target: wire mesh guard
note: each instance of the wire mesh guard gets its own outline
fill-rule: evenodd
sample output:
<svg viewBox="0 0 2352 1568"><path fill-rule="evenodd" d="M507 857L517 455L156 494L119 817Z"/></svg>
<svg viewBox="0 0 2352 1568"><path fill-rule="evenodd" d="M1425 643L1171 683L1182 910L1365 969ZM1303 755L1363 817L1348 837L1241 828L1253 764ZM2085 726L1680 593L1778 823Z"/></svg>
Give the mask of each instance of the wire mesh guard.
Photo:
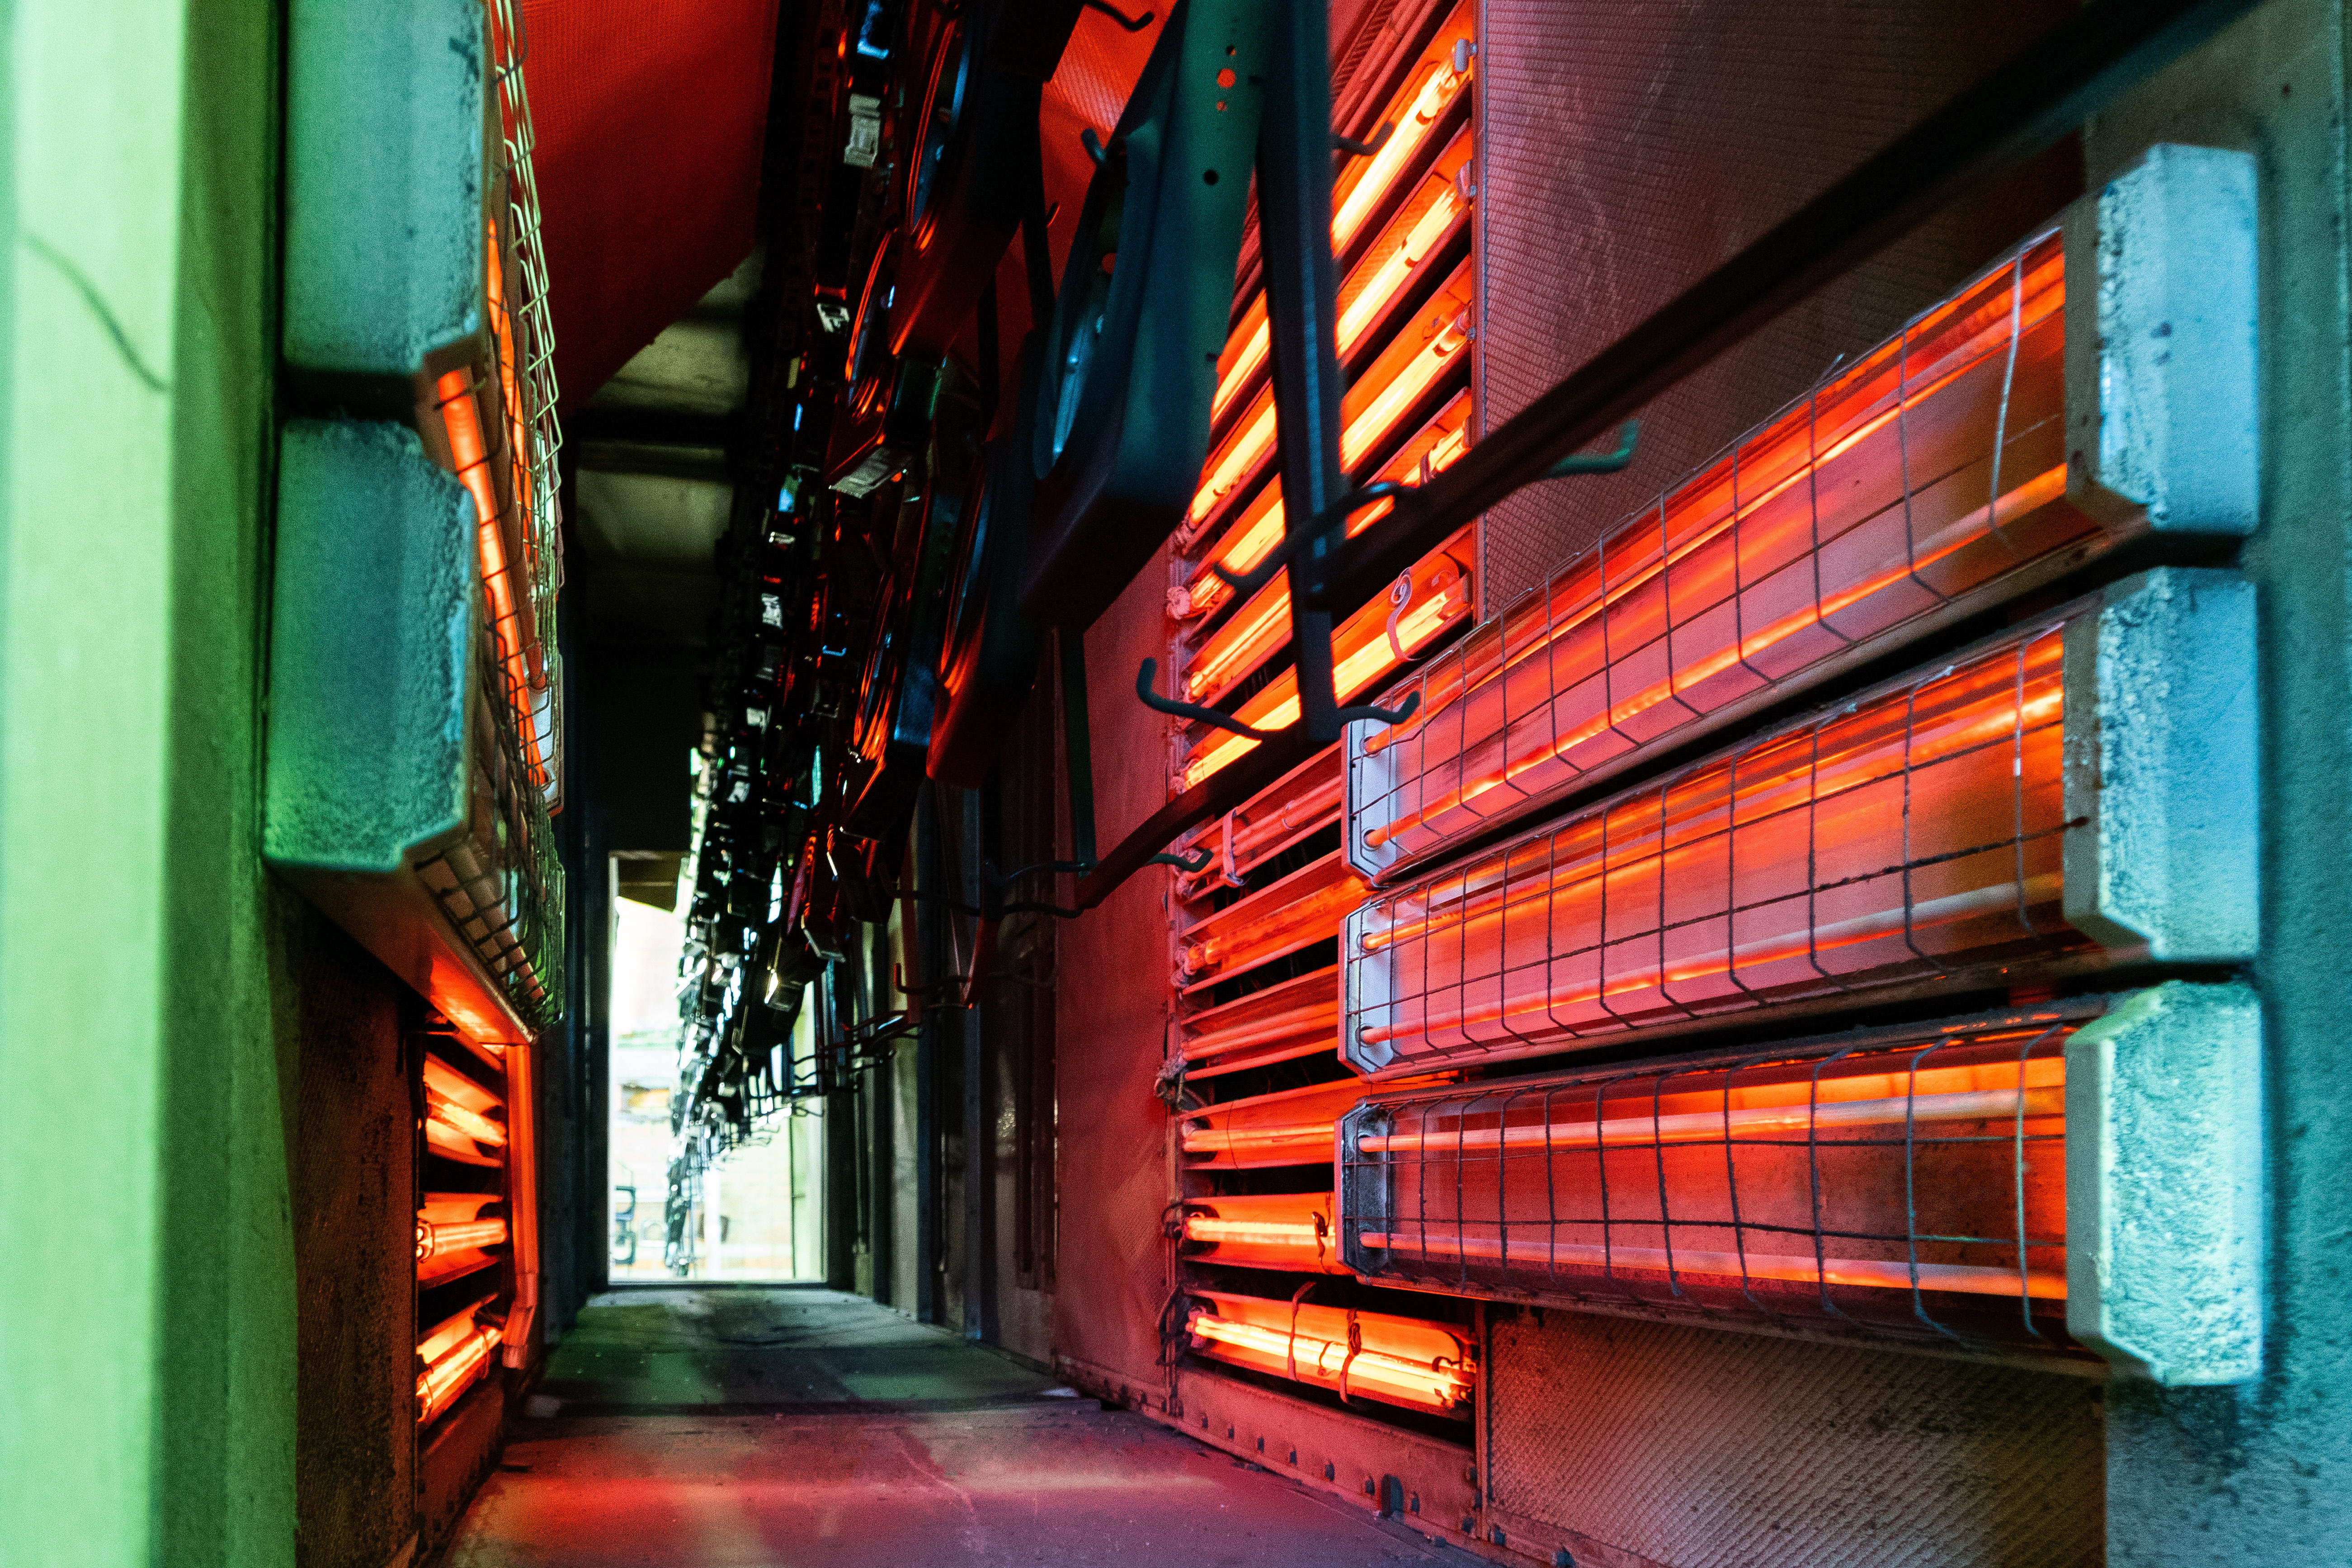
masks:
<svg viewBox="0 0 2352 1568"><path fill-rule="evenodd" d="M1329 1166L1334 1158L1336 1121L1360 1100L1365 1087L1358 1079L1347 1079L1228 1100L1185 1113L1180 1122L1179 1149L1184 1169L1196 1172L1225 1172L1297 1165ZM1398 1081L1391 1087L1398 1091L1444 1082L1447 1075Z"/></svg>
<svg viewBox="0 0 2352 1568"><path fill-rule="evenodd" d="M512 728L512 709L489 698L498 653L487 638L478 641L481 696L471 705L476 734L467 834L415 867L457 934L472 948L522 1020L537 1026L562 1004L562 869L544 794L526 781L522 750Z"/></svg>
<svg viewBox="0 0 2352 1568"><path fill-rule="evenodd" d="M473 500L484 627L478 664L484 701L477 709L467 836L415 867L450 922L489 970L521 1018L537 1025L558 1005L562 938L562 872L550 814L560 800L562 706L555 609L561 579L555 386L539 208L530 161L532 136L522 73L522 44L510 0L490 0L491 65L500 113L507 204L485 237L485 280L496 362L479 371L451 370L435 383L435 408L455 471Z"/></svg>
<svg viewBox="0 0 2352 1568"><path fill-rule="evenodd" d="M494 233L490 305L497 334L504 405L520 466L523 565L531 582L536 643L544 650L539 681L528 691L528 721L548 766L540 783L552 805L560 800L563 722L554 603L562 583L559 454L562 444L548 275L542 240L542 216L534 174L535 140L524 74L528 46L512 0L489 0L491 60L499 100L507 201L503 233Z"/></svg>
<svg viewBox="0 0 2352 1568"><path fill-rule="evenodd" d="M1886 1037L1656 1063L1371 1099L1340 1121L1342 1257L1366 1279L1561 1304L1615 1302L1756 1321L1828 1323L1945 1342L2065 1348L2064 1039L2098 1009L2095 1002Z"/></svg>
<svg viewBox="0 0 2352 1568"><path fill-rule="evenodd" d="M1948 665L1901 680L1645 784L1447 871L1373 898L1351 915L1341 942L1348 967L1343 1057L1366 1076L1555 1051L1588 1037L1906 982L1990 980L2004 964L2097 952L2061 915L2067 628L2095 628L2095 609L2080 605L2008 632Z"/></svg>
<svg viewBox="0 0 2352 1568"><path fill-rule="evenodd" d="M1421 691L1419 714L1399 727L1354 726L1349 740L1349 858L1377 881L1606 774L1670 738L1676 742L1924 626L2043 579L2108 539L2066 496L2064 261L2056 232L2044 234L1746 437L1382 700Z"/></svg>
<svg viewBox="0 0 2352 1568"><path fill-rule="evenodd" d="M1475 1348L1462 1332L1437 1322L1307 1303L1303 1292L1286 1301L1222 1291L1192 1289L1185 1324L1192 1352L1267 1374L1330 1389L1348 1401L1361 1397L1437 1414L1467 1416L1475 1396L1477 1369Z"/></svg>

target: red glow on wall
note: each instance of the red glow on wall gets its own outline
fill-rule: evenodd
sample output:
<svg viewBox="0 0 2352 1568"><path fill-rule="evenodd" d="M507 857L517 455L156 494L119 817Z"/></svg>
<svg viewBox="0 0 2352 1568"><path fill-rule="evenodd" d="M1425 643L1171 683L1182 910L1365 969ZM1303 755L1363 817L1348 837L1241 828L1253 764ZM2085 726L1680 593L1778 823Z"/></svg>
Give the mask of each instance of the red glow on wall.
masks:
<svg viewBox="0 0 2352 1568"><path fill-rule="evenodd" d="M775 69L775 0L523 0L520 12L528 44L525 70L537 138L536 157L562 406L572 409L742 261L752 248L771 80Z"/></svg>

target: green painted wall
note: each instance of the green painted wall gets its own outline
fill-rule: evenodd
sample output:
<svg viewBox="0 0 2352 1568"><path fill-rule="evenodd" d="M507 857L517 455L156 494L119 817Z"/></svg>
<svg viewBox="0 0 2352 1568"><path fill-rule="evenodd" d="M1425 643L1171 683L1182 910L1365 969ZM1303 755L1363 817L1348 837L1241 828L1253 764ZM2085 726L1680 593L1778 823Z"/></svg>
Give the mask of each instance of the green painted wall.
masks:
<svg viewBox="0 0 2352 1568"><path fill-rule="evenodd" d="M0 278L0 394L6 503L0 541L0 1557L13 1565L273 1565L293 1562L294 1286L287 1178L292 988L282 938L298 909L257 860L259 672L274 355L277 25L272 7L219 0L16 0L6 26L8 256Z"/></svg>

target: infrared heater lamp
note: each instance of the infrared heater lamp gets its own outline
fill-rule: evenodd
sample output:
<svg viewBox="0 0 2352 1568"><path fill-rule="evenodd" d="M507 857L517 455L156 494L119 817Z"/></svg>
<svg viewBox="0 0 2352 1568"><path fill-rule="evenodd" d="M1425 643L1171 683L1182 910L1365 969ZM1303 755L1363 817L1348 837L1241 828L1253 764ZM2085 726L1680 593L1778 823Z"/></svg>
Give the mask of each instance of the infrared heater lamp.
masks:
<svg viewBox="0 0 2352 1568"><path fill-rule="evenodd" d="M2256 801L2252 591L2235 574L2165 568L2015 626L1941 663L1783 725L1439 872L1374 896L1351 916L1340 940L1347 972L1343 1059L1367 1077L1558 1052L1595 1036L1691 1027L1742 1011L2013 984L2121 961L2237 962L2254 949Z"/></svg>
<svg viewBox="0 0 2352 1568"><path fill-rule="evenodd" d="M1350 472L1377 456L1381 445L1399 431L1405 417L1451 377L1467 374L1472 284L1466 261L1446 280L1349 385L1341 402L1340 458ZM1276 452L1277 423L1270 389L1230 434L1212 450L1185 521L1175 534L1179 549L1190 550L1219 525L1256 479L1271 470Z"/></svg>
<svg viewBox="0 0 2352 1568"><path fill-rule="evenodd" d="M425 1131L428 1147L436 1153L465 1164L502 1165L509 1130L488 1113L504 1109L502 1098L430 1054L424 1060L425 1114Z"/></svg>
<svg viewBox="0 0 2352 1568"><path fill-rule="evenodd" d="M1368 890L1334 851L1180 930L1176 978L1180 994L1193 994L1318 942L1328 942L1334 930Z"/></svg>
<svg viewBox="0 0 2352 1568"><path fill-rule="evenodd" d="M2067 1350L2067 1040L2105 1005L2094 998L1968 1020L1402 1094L1379 1090L1340 1121L1342 1256L1368 1281L1551 1304L1635 1307L1732 1322L1828 1324L1907 1339Z"/></svg>
<svg viewBox="0 0 2352 1568"><path fill-rule="evenodd" d="M1404 724L1352 726L1349 739L1349 858L1382 883L1594 786L1632 765L2122 549L2145 554L2248 532L2258 496L2252 233L2231 216L2250 201L2239 156L2174 148L2149 162L1807 393L1613 530L1381 701L1392 706L1418 691L1420 708Z"/></svg>
<svg viewBox="0 0 2352 1568"><path fill-rule="evenodd" d="M416 1217L416 1268L420 1287L440 1284L492 1265L499 1259L489 1249L506 1247L509 1239L509 1225L504 1217L482 1215L483 1209L499 1206L502 1200L492 1194L427 1193Z"/></svg>
<svg viewBox="0 0 2352 1568"><path fill-rule="evenodd" d="M1182 1116L1179 1146L1185 1169L1202 1172L1222 1172L1303 1164L1324 1164L1334 1158L1334 1131L1338 1119L1354 1107L1367 1091L1363 1082L1351 1079L1222 1102ZM1446 1074L1409 1080L1414 1088L1446 1081ZM1388 1088L1400 1092L1409 1086L1402 1080Z"/></svg>
<svg viewBox="0 0 2352 1568"><path fill-rule="evenodd" d="M1331 633L1333 686L1343 703L1385 679L1465 623L1475 603L1475 530L1466 527L1399 578L1385 594L1342 621ZM1280 581L1266 591L1265 624L1252 640L1222 650L1213 642L1205 656L1219 673L1198 689L1218 695L1291 640L1287 600L1274 593L1287 586ZM1300 711L1295 671L1286 668L1236 708L1235 718L1258 730L1279 730L1297 721ZM1181 768L1182 787L1191 788L1255 747L1258 742L1228 730L1209 729L1197 739ZM1202 678L1197 664L1187 684Z"/></svg>
<svg viewBox="0 0 2352 1568"><path fill-rule="evenodd" d="M1387 106L1383 120L1393 127L1370 159L1350 160L1334 183L1333 255L1344 265L1352 247L1426 153L1434 139L1460 118L1470 81L1472 9L1464 4L1449 17ZM1341 282L1336 335L1343 360L1412 268L1441 243L1445 229L1469 205L1465 192L1453 182L1470 154L1467 130L1454 136L1434 160L1434 168L1454 195L1451 203L1426 178ZM1212 417L1221 424L1241 394L1257 384L1269 364L1270 332L1265 295L1260 290L1244 307L1219 360ZM1442 218L1429 216L1439 207L1449 208Z"/></svg>
<svg viewBox="0 0 2352 1568"><path fill-rule="evenodd" d="M1475 1396L1476 1353L1468 1331L1421 1320L1226 1292L1191 1289L1186 1327L1192 1353L1259 1373L1330 1390L1348 1401L1365 1398L1435 1414L1467 1417Z"/></svg>
<svg viewBox="0 0 2352 1568"><path fill-rule="evenodd" d="M1298 1272L1349 1273L1350 1268L1339 1259L1332 1216L1332 1194L1326 1192L1292 1194L1249 1194L1184 1200L1181 1235L1183 1255L1191 1262Z"/></svg>
<svg viewBox="0 0 2352 1568"><path fill-rule="evenodd" d="M1199 958L1217 961L1213 969L1188 978L1179 968L1176 1014L1179 1045L1187 1078L1205 1078L1331 1050L1339 1029L1337 928L1364 890L1339 856L1336 833L1340 800L1339 748L1328 746L1182 843L1188 854L1206 849L1208 861L1200 871L1178 874L1174 889L1181 954L1196 936L1213 944ZM1281 928L1283 953L1307 955L1252 975L1232 966L1226 940L1243 926ZM1228 917L1242 901L1251 907Z"/></svg>
<svg viewBox="0 0 2352 1568"><path fill-rule="evenodd" d="M426 1426L446 1411L488 1368L501 1342L502 1329L495 1323L479 1323L477 1319L491 1306L494 1298L486 1297L440 1322L418 1342L417 1356L423 1367L416 1379L417 1425Z"/></svg>
<svg viewBox="0 0 2352 1568"><path fill-rule="evenodd" d="M1262 488L1218 539L1216 549L1194 566L1183 585L1171 591L1170 612L1178 620L1210 617L1222 608L1234 591L1217 573L1217 568L1234 576L1246 576L1282 540L1286 520L1278 481ZM1466 387L1444 405L1377 472L1376 480L1397 484L1421 483L1447 468L1467 449L1471 396ZM1350 539L1389 514L1392 504L1385 500L1349 514L1345 531ZM1286 576L1278 574L1263 595L1281 588L1280 613L1287 625ZM1244 609L1234 619L1252 618L1252 609Z"/></svg>

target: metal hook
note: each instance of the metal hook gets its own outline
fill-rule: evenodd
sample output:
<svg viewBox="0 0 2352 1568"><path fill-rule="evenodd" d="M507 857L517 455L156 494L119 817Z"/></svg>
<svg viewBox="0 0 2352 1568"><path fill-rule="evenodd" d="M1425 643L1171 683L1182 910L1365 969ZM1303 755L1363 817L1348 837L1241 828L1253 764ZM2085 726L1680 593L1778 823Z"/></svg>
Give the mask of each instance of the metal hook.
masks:
<svg viewBox="0 0 2352 1568"><path fill-rule="evenodd" d="M1141 662L1136 684L1137 697L1148 707L1163 713L1201 722L1260 742L1273 739L1276 732L1255 728L1205 706L1159 696L1151 688L1157 670L1157 658L1148 658Z"/></svg>
<svg viewBox="0 0 2352 1568"><path fill-rule="evenodd" d="M1264 586L1286 563L1302 535L1289 535L1247 574L1237 575L1226 570L1220 563L1211 562L1211 571L1238 595L1246 595ZM1374 501L1402 496L1411 488L1396 481L1379 480L1348 492L1332 504L1317 522L1344 518L1349 513Z"/></svg>
<svg viewBox="0 0 2352 1568"><path fill-rule="evenodd" d="M1420 706L1422 692L1416 689L1398 709L1391 710L1372 705L1361 705L1337 709L1336 717L1341 723L1372 721L1389 724L1402 723L1411 718Z"/></svg>
<svg viewBox="0 0 2352 1568"><path fill-rule="evenodd" d="M1155 21L1156 12L1146 11L1132 19L1105 0L1084 0L1085 8L1096 11L1110 18L1124 30L1131 34L1139 32Z"/></svg>
<svg viewBox="0 0 2352 1568"><path fill-rule="evenodd" d="M1095 861L1073 859L1039 862L1025 866L1000 876L992 874L991 880L998 889L1008 887L1030 875L1040 873L1055 874L1066 873L1083 876L1095 869Z"/></svg>
<svg viewBox="0 0 2352 1568"><path fill-rule="evenodd" d="M1294 540L1286 538L1278 544L1248 573L1238 574L1230 572L1219 562L1211 562L1211 571L1239 596L1247 596L1265 585L1284 565L1292 551Z"/></svg>
<svg viewBox="0 0 2352 1568"><path fill-rule="evenodd" d="M1353 156L1375 156L1387 142L1395 131L1395 123L1391 121L1382 121L1371 137L1359 141L1334 132L1332 142L1335 149Z"/></svg>
<svg viewBox="0 0 2352 1568"><path fill-rule="evenodd" d="M1621 427L1619 447L1614 451L1604 454L1573 454L1559 460L1542 476L1547 479L1568 477L1583 474L1616 472L1626 467L1634 454L1638 432L1638 420L1629 420Z"/></svg>
<svg viewBox="0 0 2352 1568"><path fill-rule="evenodd" d="M1205 868L1213 858L1212 852L1204 847L1195 849L1191 857L1174 853L1164 853L1153 856L1142 863L1149 865L1166 865L1173 867L1187 874L1194 874Z"/></svg>
<svg viewBox="0 0 2352 1568"><path fill-rule="evenodd" d="M925 984L911 986L906 984L903 963L894 963L892 968L893 988L903 995L914 999L925 999L936 993L954 990L963 983L963 977L951 975L946 979Z"/></svg>

